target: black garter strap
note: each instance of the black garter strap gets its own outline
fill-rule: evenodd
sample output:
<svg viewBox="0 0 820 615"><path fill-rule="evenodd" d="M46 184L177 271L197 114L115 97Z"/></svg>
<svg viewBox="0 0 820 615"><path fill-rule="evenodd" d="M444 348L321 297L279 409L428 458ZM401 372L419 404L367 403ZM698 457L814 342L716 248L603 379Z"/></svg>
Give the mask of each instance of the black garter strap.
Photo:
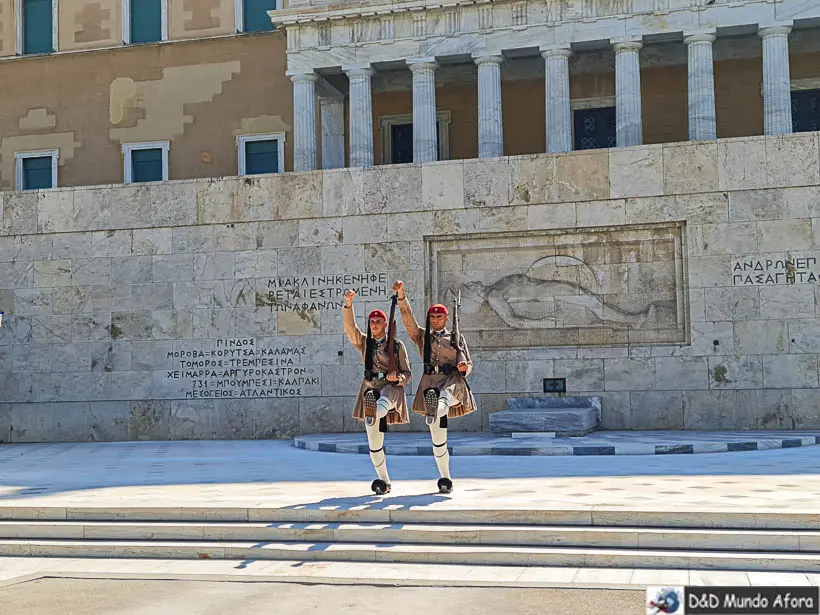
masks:
<svg viewBox="0 0 820 615"><path fill-rule="evenodd" d="M381 448L375 450L371 449L370 448L370 453L373 454L377 453L381 451L383 451L384 447L383 445Z"/></svg>
<svg viewBox="0 0 820 615"><path fill-rule="evenodd" d="M445 442L441 444L437 444L433 443L433 446L438 448L439 447L446 446L447 442L446 440Z"/></svg>

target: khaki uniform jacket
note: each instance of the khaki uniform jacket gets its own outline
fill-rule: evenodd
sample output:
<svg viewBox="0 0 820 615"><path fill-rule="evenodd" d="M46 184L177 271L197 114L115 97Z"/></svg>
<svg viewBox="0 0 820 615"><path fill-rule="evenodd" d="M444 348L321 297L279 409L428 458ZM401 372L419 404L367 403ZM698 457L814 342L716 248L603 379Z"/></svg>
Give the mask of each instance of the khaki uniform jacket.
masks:
<svg viewBox="0 0 820 615"><path fill-rule="evenodd" d="M451 406L447 416L453 418L468 414L477 409L475 398L468 386L465 376L455 369L458 362L456 351L451 345L451 334L446 329L442 332L436 333L431 330L431 366L451 365L454 370L449 374L422 374L413 403L413 411L424 416L426 412L423 394L426 389L433 387L440 391L448 390L457 401L457 405ZM424 348L425 328L419 325L406 298L398 301L403 323L410 338L417 347L424 358ZM472 363L465 340L461 335L460 345L463 355L461 359L468 363L467 377L472 371Z"/></svg>
<svg viewBox="0 0 820 615"><path fill-rule="evenodd" d="M404 424L409 422L407 399L404 386L411 378L411 372L406 349L403 343L398 338L395 342L398 352L398 369L401 379L398 383L392 383L385 379L370 379L363 378L357 397L352 417L360 421L365 421L363 406L363 394L369 389L377 389L381 396L386 396L395 403L395 407L389 411L386 417L388 424ZM345 333L351 343L362 354L362 361L364 365L367 338L355 322L354 307L348 308L343 308L343 320ZM373 360L373 371L386 373L389 360L387 349L387 341L386 336L384 340L378 341Z"/></svg>

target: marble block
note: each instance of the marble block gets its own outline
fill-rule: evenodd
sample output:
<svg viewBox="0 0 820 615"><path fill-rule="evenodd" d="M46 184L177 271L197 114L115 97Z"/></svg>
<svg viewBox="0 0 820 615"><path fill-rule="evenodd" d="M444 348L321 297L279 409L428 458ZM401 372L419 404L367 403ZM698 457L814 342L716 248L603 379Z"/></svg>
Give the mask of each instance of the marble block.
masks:
<svg viewBox="0 0 820 615"><path fill-rule="evenodd" d="M508 399L508 410L495 413L489 416L489 428L491 433L554 432L558 437L585 435L597 429L600 424L600 410L601 406L599 397L523 397Z"/></svg>

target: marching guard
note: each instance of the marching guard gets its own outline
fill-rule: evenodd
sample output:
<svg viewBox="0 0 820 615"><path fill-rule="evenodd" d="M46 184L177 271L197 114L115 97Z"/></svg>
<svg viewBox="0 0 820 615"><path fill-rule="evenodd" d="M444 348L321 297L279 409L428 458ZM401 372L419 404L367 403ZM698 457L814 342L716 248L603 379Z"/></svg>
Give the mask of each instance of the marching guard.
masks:
<svg viewBox="0 0 820 615"><path fill-rule="evenodd" d="M397 281L392 287L396 293L403 323L410 338L418 348L424 360L424 373L419 382L412 409L425 417L430 430L435 460L440 474L437 486L440 493L451 493L453 486L449 465L449 451L447 445L448 418L459 417L473 412L478 407L466 379L474 369L468 349L460 330L457 311L458 299L455 304L453 330L449 332L446 327L449 315L447 307L442 304L433 304L427 311L425 328L419 325L407 300L403 281Z"/></svg>
<svg viewBox="0 0 820 615"><path fill-rule="evenodd" d="M393 297L389 320L382 310L372 310L368 316L367 334L363 333L356 324L353 306L355 291L347 289L344 294L343 317L344 331L352 345L361 353L364 366L364 375L353 412L354 418L365 423L371 459L378 477L371 485L373 492L378 495L389 493L391 488L384 449L384 435L389 424L404 424L409 422L406 395L404 385L412 378L405 345L396 338L395 311L397 296Z"/></svg>

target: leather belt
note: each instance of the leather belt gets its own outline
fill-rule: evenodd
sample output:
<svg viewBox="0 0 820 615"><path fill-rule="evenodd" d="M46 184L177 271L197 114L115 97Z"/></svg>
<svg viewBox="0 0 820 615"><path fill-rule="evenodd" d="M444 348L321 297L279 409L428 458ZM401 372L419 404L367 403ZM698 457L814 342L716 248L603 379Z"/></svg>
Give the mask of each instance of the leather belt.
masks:
<svg viewBox="0 0 820 615"><path fill-rule="evenodd" d="M440 374L449 375L454 371L455 367L451 365L443 365L439 366L425 366L424 371L426 375L436 374Z"/></svg>
<svg viewBox="0 0 820 615"><path fill-rule="evenodd" d="M364 374L364 378L368 380L386 380L387 376L387 373L381 372L372 372L365 370Z"/></svg>

